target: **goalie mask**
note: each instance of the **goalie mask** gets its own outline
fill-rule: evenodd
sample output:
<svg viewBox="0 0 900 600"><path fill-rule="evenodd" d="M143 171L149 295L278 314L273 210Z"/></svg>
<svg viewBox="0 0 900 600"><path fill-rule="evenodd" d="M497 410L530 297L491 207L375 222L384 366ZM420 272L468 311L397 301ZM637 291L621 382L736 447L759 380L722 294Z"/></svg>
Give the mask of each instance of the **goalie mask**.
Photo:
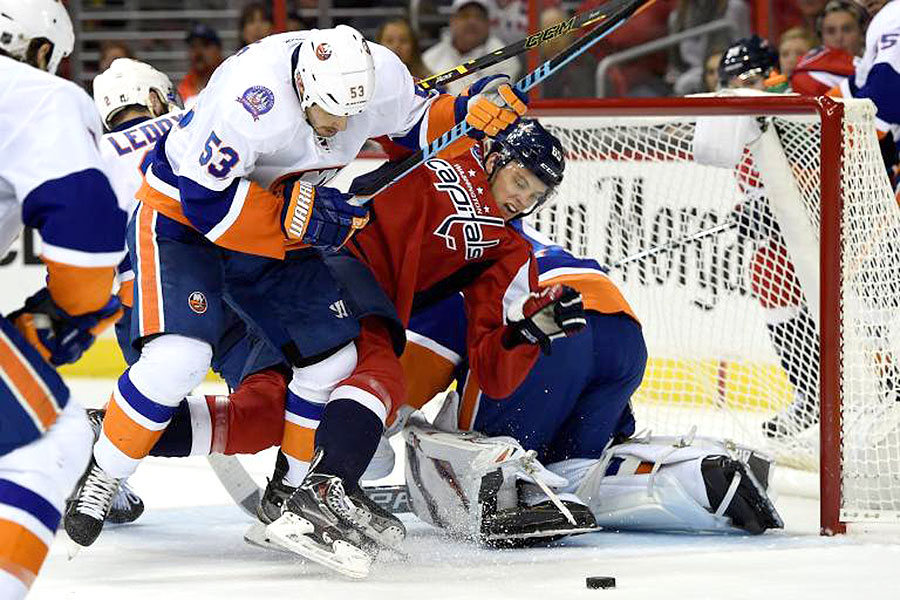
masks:
<svg viewBox="0 0 900 600"><path fill-rule="evenodd" d="M530 207L515 218L527 216L545 205L553 196L563 178L565 167L564 151L561 142L536 120L523 118L494 138L487 155L498 154L498 158L494 165L492 175L511 161L515 160L547 186L547 191Z"/></svg>
<svg viewBox="0 0 900 600"><path fill-rule="evenodd" d="M108 69L94 78L93 83L94 101L105 127L110 128L110 123L120 111L130 106L140 106L152 111L151 92L156 92L167 111L180 110L181 103L175 88L169 78L164 74L146 63L127 58L120 58L113 61ZM152 115L156 117L166 112Z"/></svg>
<svg viewBox="0 0 900 600"><path fill-rule="evenodd" d="M58 0L0 0L0 48L10 56L23 62L27 60L29 49L34 40L47 40L53 47L48 58L47 72L55 74L62 59L70 54L74 47L74 32L70 18L63 4Z"/></svg>
<svg viewBox="0 0 900 600"><path fill-rule="evenodd" d="M294 76L303 86L301 105L304 112L313 105L318 105L329 114L337 116L351 116L362 112L374 94L375 80L374 62L367 42L357 30L345 25L339 25L333 29L311 30L301 45Z"/></svg>

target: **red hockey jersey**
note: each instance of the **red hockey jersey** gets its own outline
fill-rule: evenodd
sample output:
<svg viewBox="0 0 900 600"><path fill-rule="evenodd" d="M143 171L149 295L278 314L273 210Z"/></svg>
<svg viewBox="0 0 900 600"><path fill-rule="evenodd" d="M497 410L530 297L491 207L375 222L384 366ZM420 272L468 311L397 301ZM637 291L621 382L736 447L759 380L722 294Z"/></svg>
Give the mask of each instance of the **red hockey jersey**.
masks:
<svg viewBox="0 0 900 600"><path fill-rule="evenodd" d="M513 392L524 379L538 357L538 346L523 345L507 350L501 343L507 311L511 303L538 287L537 272L530 244L503 222L476 147L451 159L433 158L374 200L371 207L372 218L368 226L355 235L347 247L371 268L379 283L393 301L402 322L407 325L414 307L462 291L468 319L467 343L471 368L477 375L484 391L494 397L504 397Z"/></svg>
<svg viewBox="0 0 900 600"><path fill-rule="evenodd" d="M841 49L829 48L823 46L810 51L800 60L791 76L790 84L793 91L802 95L811 96L825 95L832 89L854 73L855 65L853 56Z"/></svg>

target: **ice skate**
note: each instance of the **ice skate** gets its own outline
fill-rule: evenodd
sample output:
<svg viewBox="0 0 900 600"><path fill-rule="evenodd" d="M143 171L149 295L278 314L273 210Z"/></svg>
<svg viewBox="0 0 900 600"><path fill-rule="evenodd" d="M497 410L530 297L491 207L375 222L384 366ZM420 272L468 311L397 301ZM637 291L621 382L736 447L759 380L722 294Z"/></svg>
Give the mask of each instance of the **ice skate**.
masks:
<svg viewBox="0 0 900 600"><path fill-rule="evenodd" d="M66 532L73 541L83 547L90 546L97 538L102 530L104 522L112 506L114 496L119 488L121 480L111 477L101 468L97 465L96 460L92 457L88 468L80 480L73 495L67 502L64 523Z"/></svg>
<svg viewBox="0 0 900 600"><path fill-rule="evenodd" d="M367 577L374 555L361 548L358 534L351 523L356 516L357 508L344 491L342 483L338 477L312 472L286 501L281 516L266 527L265 533L272 541L297 554L353 578Z"/></svg>
<svg viewBox="0 0 900 600"><path fill-rule="evenodd" d="M115 494L106 521L115 524L126 524L136 521L144 511L144 503L138 494L123 480ZM95 443L99 437L102 428L105 415L105 409L87 409L87 414L93 433Z"/></svg>
<svg viewBox="0 0 900 600"><path fill-rule="evenodd" d="M396 551L406 536L406 529L402 522L394 515L384 509L369 498L361 488L357 487L349 496L355 507L353 518L353 525L366 537L382 547Z"/></svg>

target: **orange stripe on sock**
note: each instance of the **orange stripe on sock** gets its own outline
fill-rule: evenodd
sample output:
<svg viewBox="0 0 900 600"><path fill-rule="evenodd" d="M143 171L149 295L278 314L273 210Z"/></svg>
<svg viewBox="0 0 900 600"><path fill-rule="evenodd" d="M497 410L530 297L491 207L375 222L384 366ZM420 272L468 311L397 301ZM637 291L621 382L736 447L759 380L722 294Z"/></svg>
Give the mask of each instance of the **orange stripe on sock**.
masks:
<svg viewBox="0 0 900 600"><path fill-rule="evenodd" d="M315 450L315 436L316 430L300 426L290 422L286 421L285 424L284 436L282 442L282 450L289 456L298 460L309 462L312 460Z"/></svg>
<svg viewBox="0 0 900 600"><path fill-rule="evenodd" d="M57 419L59 412L55 403L45 386L38 380L29 367L25 364L9 338L0 331L0 370L2 370L2 377L20 399L27 403L46 431Z"/></svg>
<svg viewBox="0 0 900 600"><path fill-rule="evenodd" d="M118 405L117 401L114 396L109 401L103 423L103 432L110 441L124 454L132 459L139 460L147 456L150 450L161 436L164 430L155 431L149 430L132 420Z"/></svg>
<svg viewBox="0 0 900 600"><path fill-rule="evenodd" d="M20 524L9 520L0 519L0 568L10 573L30 588L40 569L48 552L48 547L38 536Z"/></svg>
<svg viewBox="0 0 900 600"><path fill-rule="evenodd" d="M161 332L160 304L158 295L159 283L159 277L157 261L157 254L153 224L155 211L142 204L139 209L138 218L139 278L139 303L141 330L141 335L149 335Z"/></svg>

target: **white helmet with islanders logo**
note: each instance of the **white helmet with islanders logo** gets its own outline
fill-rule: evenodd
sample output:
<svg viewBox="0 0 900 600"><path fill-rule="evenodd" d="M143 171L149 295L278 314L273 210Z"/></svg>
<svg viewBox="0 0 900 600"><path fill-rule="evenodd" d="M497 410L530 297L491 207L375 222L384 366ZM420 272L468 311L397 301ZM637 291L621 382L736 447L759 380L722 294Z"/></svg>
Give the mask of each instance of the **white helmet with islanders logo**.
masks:
<svg viewBox="0 0 900 600"><path fill-rule="evenodd" d="M181 103L176 90L169 77L148 64L129 58L118 58L113 61L108 69L97 75L93 81L93 90L94 100L104 125L109 127L111 119L121 110L135 105L151 109L151 92L155 92L163 106L164 111L153 116L158 116L181 108Z"/></svg>
<svg viewBox="0 0 900 600"><path fill-rule="evenodd" d="M362 112L374 94L375 80L374 62L367 42L357 30L345 25L339 25L333 29L311 30L301 45L295 72L295 76L303 86L301 105L304 111L315 104L330 114L337 116L351 116Z"/></svg>
<svg viewBox="0 0 900 600"><path fill-rule="evenodd" d="M31 43L36 40L48 40L53 47L48 59L47 72L55 73L62 59L70 54L74 47L75 36L71 20L63 4L58 0L0 0L0 49L17 60L26 61Z"/></svg>

